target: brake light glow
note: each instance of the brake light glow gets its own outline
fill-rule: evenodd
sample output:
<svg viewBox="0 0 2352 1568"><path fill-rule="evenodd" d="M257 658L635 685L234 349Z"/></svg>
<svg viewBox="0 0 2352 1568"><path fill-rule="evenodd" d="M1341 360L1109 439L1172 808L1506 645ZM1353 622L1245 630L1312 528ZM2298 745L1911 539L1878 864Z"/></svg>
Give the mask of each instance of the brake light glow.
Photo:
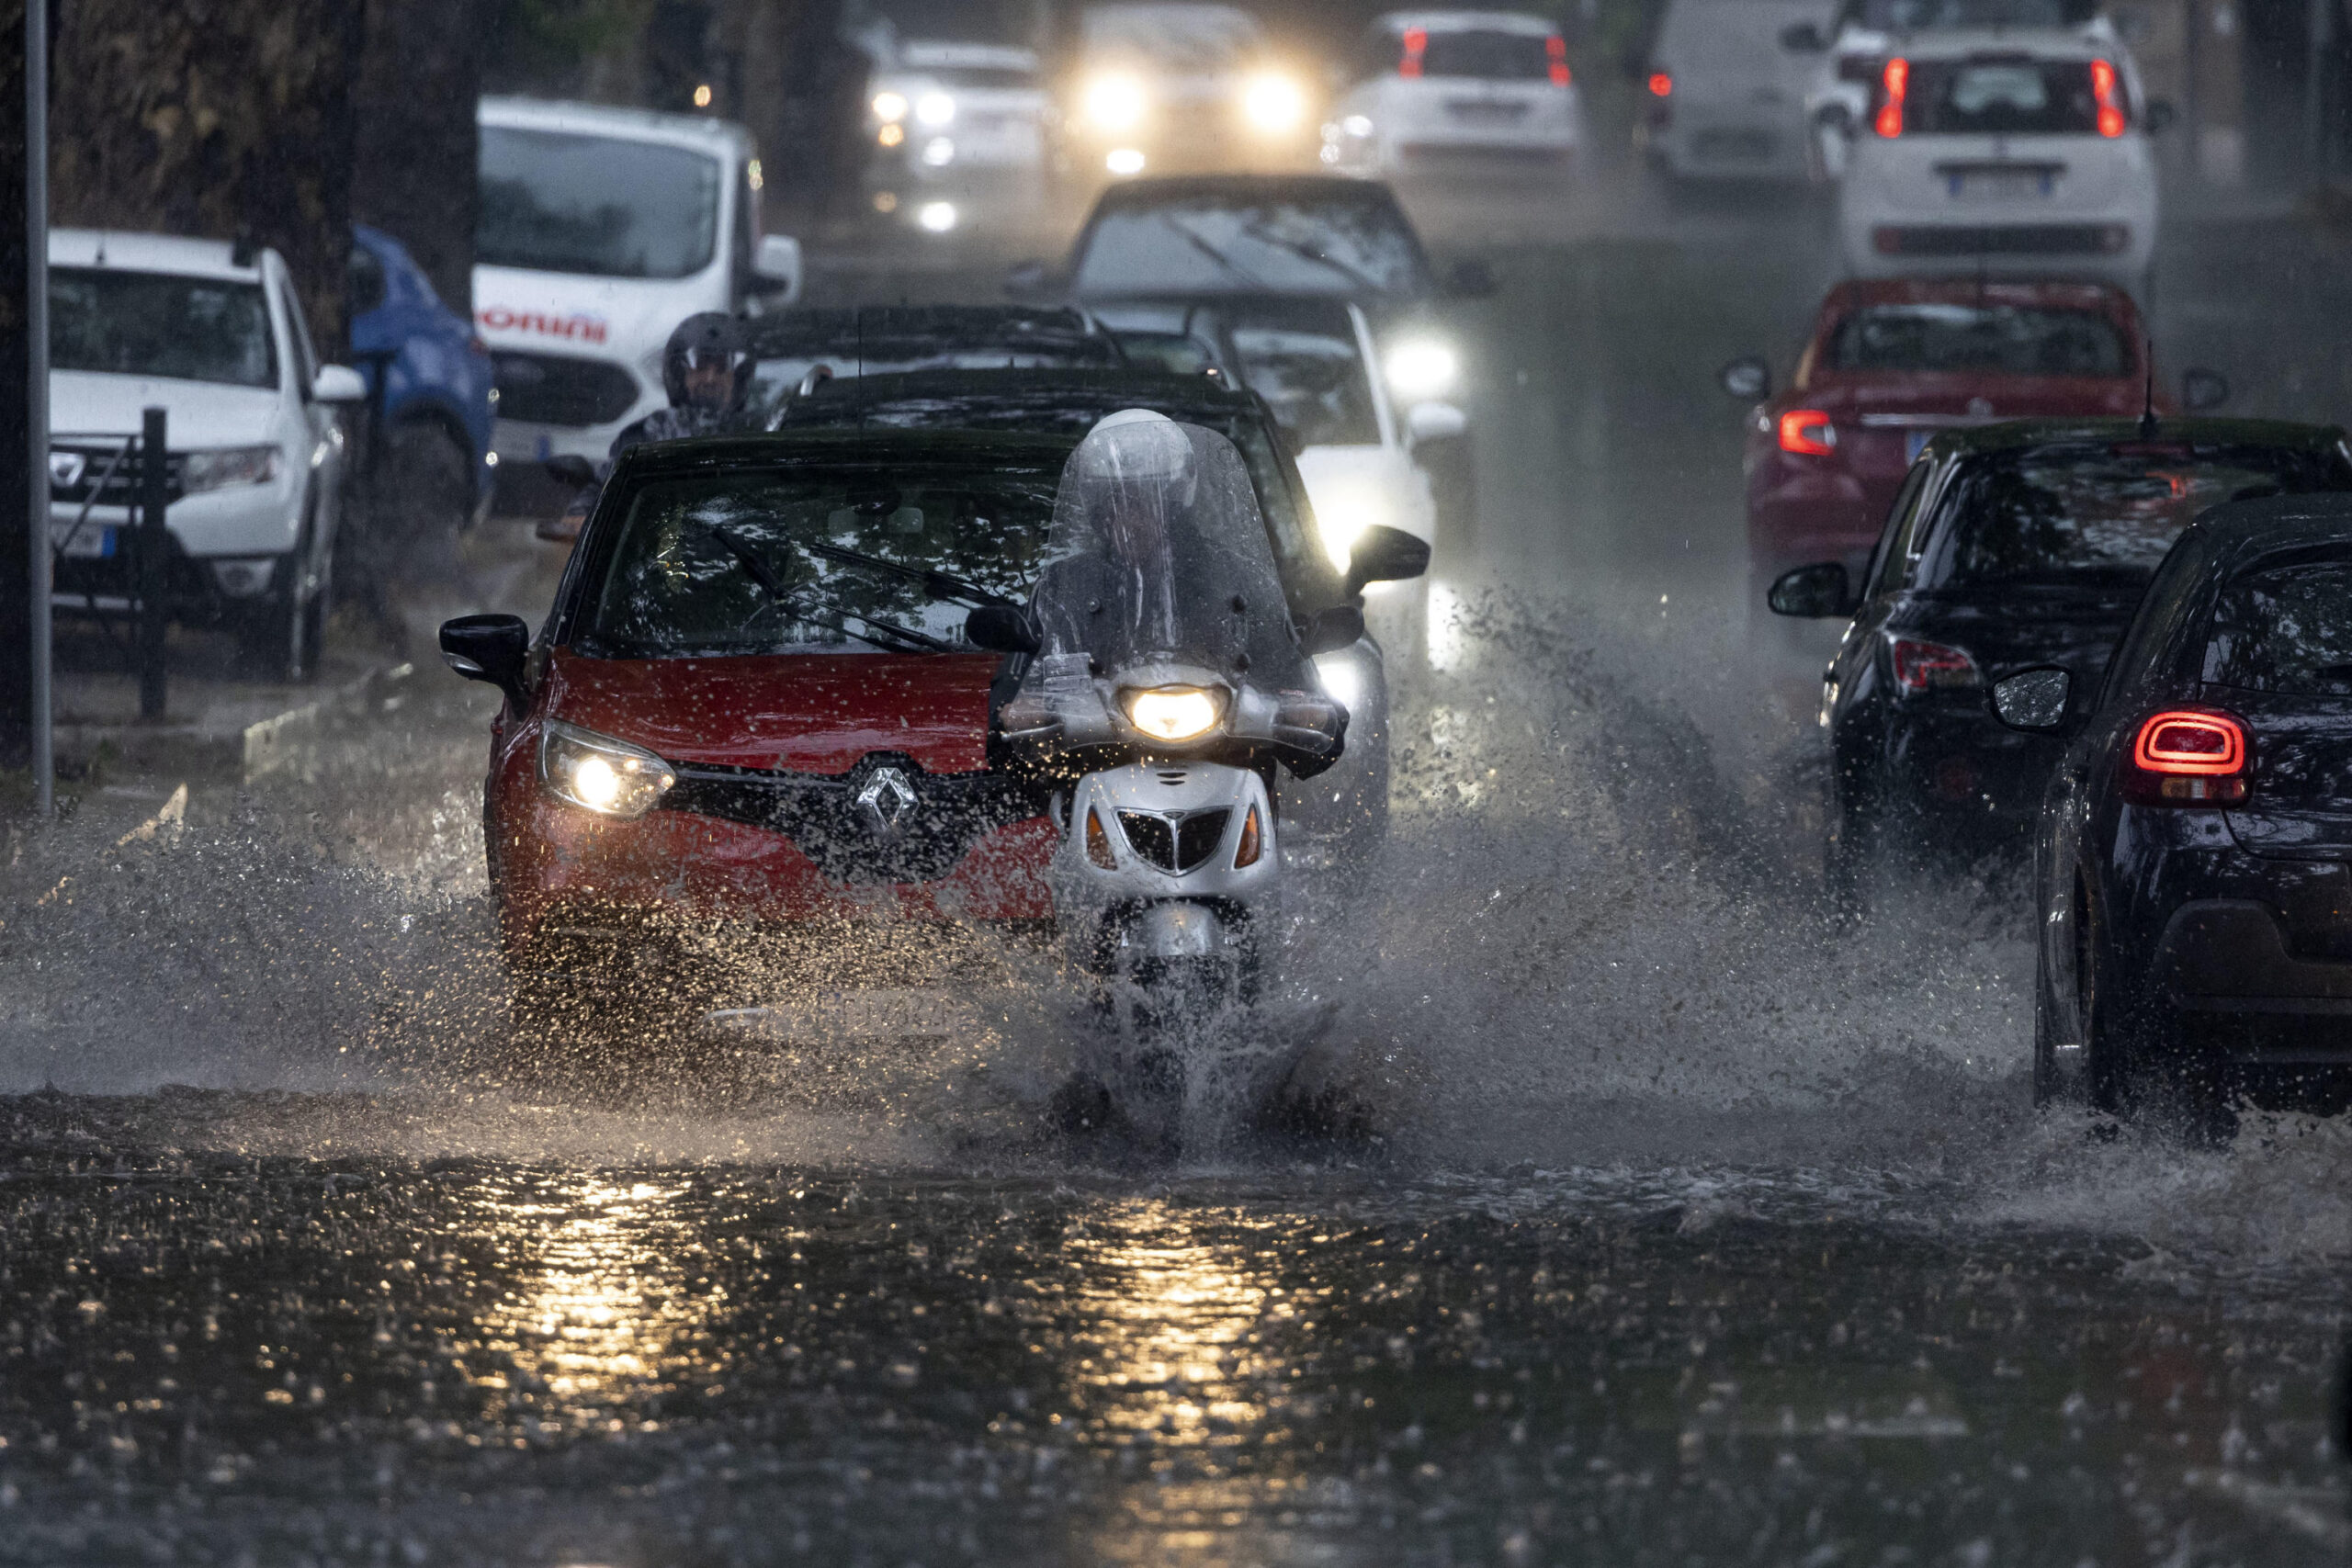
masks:
<svg viewBox="0 0 2352 1568"><path fill-rule="evenodd" d="M1970 655L1963 649L1920 640L1898 637L1891 638L1891 655L1897 692L1907 695L1923 694L1932 690L1971 689L1980 684L1980 674Z"/></svg>
<svg viewBox="0 0 2352 1568"><path fill-rule="evenodd" d="M1906 58L1895 57L1886 62L1881 74L1884 99L1873 124L1877 134L1883 138L1897 138L1903 134L1909 65Z"/></svg>
<svg viewBox="0 0 2352 1568"><path fill-rule="evenodd" d="M1571 85L1572 77L1566 60L1566 49L1564 38L1555 34L1545 39L1551 82L1555 86L1566 88Z"/></svg>
<svg viewBox="0 0 2352 1568"><path fill-rule="evenodd" d="M2127 119L2120 100L2118 73L2110 62L2094 59L2090 66L2090 75L2098 105L2097 124L2100 136L2110 139L2120 138L2125 133Z"/></svg>
<svg viewBox="0 0 2352 1568"><path fill-rule="evenodd" d="M2224 713L2188 710L2158 712L2144 721L2135 738L2124 790L2126 797L2141 804L2163 806L2243 802L2247 797L2249 749L2243 723Z"/></svg>
<svg viewBox="0 0 2352 1568"><path fill-rule="evenodd" d="M1235 869L1244 869L1255 864L1261 857L1263 837L1257 807L1253 804L1248 810L1237 849L1234 863Z"/></svg>
<svg viewBox="0 0 2352 1568"><path fill-rule="evenodd" d="M1670 96L1674 85L1671 74L1663 71L1653 73L1647 79L1647 89L1653 96L1663 98Z"/></svg>
<svg viewBox="0 0 2352 1568"><path fill-rule="evenodd" d="M1408 28L1403 35L1404 53L1398 67L1400 77L1419 78L1423 75L1423 62L1428 38L1426 28Z"/></svg>
<svg viewBox="0 0 2352 1568"><path fill-rule="evenodd" d="M1837 444L1837 431L1826 412L1810 409L1799 409L1782 412L1778 423L1778 439L1781 449L1791 454L1825 457L1834 453Z"/></svg>

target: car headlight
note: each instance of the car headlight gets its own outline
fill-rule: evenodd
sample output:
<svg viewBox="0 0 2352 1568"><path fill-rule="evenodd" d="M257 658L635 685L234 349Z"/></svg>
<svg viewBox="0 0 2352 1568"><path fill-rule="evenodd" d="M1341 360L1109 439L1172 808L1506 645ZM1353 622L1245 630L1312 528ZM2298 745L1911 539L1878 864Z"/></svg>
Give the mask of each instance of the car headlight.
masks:
<svg viewBox="0 0 2352 1568"><path fill-rule="evenodd" d="M538 757L541 781L559 798L608 817L631 820L645 815L677 781L665 760L646 750L552 719L543 731Z"/></svg>
<svg viewBox="0 0 2352 1568"><path fill-rule="evenodd" d="M281 457L275 445L190 451L184 459L182 491L185 495L243 485L269 483L277 477Z"/></svg>
<svg viewBox="0 0 2352 1568"><path fill-rule="evenodd" d="M1394 514L1387 497L1379 488L1358 482L1337 487L1315 502L1317 527L1335 567L1343 572L1347 570L1354 543L1367 528L1378 525L1394 525Z"/></svg>
<svg viewBox="0 0 2352 1568"><path fill-rule="evenodd" d="M939 128L950 124L956 117L956 103L952 96L944 93L931 93L923 96L915 102L914 112L917 120L925 127Z"/></svg>
<svg viewBox="0 0 2352 1568"><path fill-rule="evenodd" d="M1086 84L1081 101L1087 118L1098 128L1111 131L1129 130L1142 120L1146 106L1146 92L1141 80L1120 73L1098 76Z"/></svg>
<svg viewBox="0 0 2352 1568"><path fill-rule="evenodd" d="M1391 386L1405 400L1415 401L1442 398L1453 389L1460 374L1459 358L1451 345L1435 338L1415 338L1397 343L1387 355L1386 368Z"/></svg>
<svg viewBox="0 0 2352 1568"><path fill-rule="evenodd" d="M876 95L871 101L871 107L876 118L886 124L894 124L903 119L909 112L909 101L904 95L894 91L884 91Z"/></svg>
<svg viewBox="0 0 2352 1568"><path fill-rule="evenodd" d="M1129 692L1124 695L1124 705L1130 721L1138 729L1158 739L1173 742L1188 741L1206 734L1216 728L1221 717L1218 698L1210 691L1193 686L1167 686Z"/></svg>
<svg viewBox="0 0 2352 1568"><path fill-rule="evenodd" d="M1281 133L1295 129L1306 116L1305 94L1290 77L1270 73L1252 79L1244 88L1243 108L1250 124L1264 133Z"/></svg>

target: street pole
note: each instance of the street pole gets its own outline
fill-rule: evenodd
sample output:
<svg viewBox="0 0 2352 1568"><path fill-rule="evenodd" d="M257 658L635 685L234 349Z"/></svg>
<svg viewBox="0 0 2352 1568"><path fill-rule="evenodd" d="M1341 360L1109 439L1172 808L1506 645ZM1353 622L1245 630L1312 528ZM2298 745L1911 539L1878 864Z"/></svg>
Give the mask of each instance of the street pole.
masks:
<svg viewBox="0 0 2352 1568"><path fill-rule="evenodd" d="M50 817L54 807L51 606L51 542L49 459L50 428L49 382L50 347L48 273L48 0L25 1L27 384L27 440L29 453L28 517L31 769L38 816Z"/></svg>

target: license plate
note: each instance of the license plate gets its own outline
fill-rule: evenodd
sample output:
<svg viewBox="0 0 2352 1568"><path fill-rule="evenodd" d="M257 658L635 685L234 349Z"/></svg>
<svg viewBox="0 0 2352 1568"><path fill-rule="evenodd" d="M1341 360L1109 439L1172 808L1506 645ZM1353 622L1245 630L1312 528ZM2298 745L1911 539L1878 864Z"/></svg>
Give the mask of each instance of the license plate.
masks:
<svg viewBox="0 0 2352 1568"><path fill-rule="evenodd" d="M1515 121L1523 117L1528 109L1524 103L1506 101L1454 100L1447 103L1447 110L1454 118L1477 123L1496 123Z"/></svg>
<svg viewBox="0 0 2352 1568"><path fill-rule="evenodd" d="M62 558L71 559L109 559L117 556L119 529L112 525L85 523L69 535L67 526L52 525L53 543Z"/></svg>
<svg viewBox="0 0 2352 1568"><path fill-rule="evenodd" d="M750 1040L776 1043L835 1042L928 1037L967 1037L979 1030L979 1010L967 998L947 992L918 989L877 989L844 992L760 1007L724 1010L707 1016L707 1025Z"/></svg>
<svg viewBox="0 0 2352 1568"><path fill-rule="evenodd" d="M2054 176L2047 172L2030 171L1971 171L1948 176L1951 194L1957 199L1985 202L2028 200L2050 197L2054 185Z"/></svg>

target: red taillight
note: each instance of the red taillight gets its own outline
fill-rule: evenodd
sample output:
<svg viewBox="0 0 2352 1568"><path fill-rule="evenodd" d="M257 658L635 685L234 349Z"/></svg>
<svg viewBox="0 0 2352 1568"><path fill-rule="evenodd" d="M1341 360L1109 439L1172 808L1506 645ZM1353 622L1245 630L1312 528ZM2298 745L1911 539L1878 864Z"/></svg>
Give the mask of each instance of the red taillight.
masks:
<svg viewBox="0 0 2352 1568"><path fill-rule="evenodd" d="M1663 98L1669 96L1674 89L1673 76L1665 72L1656 72L1647 78L1647 89L1653 96Z"/></svg>
<svg viewBox="0 0 2352 1568"><path fill-rule="evenodd" d="M1895 683L1899 694L1916 694L1936 690L1973 688L1980 683L1980 674L1971 657L1962 649L1925 641L1898 637L1891 638L1891 653Z"/></svg>
<svg viewBox="0 0 2352 1568"><path fill-rule="evenodd" d="M1883 138L1897 138L1903 134L1905 102L1906 95L1909 68L1907 60L1897 57L1886 61L1882 73L1882 83L1884 98L1874 122L1877 134Z"/></svg>
<svg viewBox="0 0 2352 1568"><path fill-rule="evenodd" d="M1832 454L1837 445L1836 429L1827 413L1820 410L1800 409L1782 412L1778 423L1778 439L1781 449L1792 454L1824 457Z"/></svg>
<svg viewBox="0 0 2352 1568"><path fill-rule="evenodd" d="M2090 66L2091 80L2098 106L2097 123L2101 137L2112 139L2123 136L2127 124L2127 118L2120 103L2118 74L2113 65L2105 60L2094 60Z"/></svg>
<svg viewBox="0 0 2352 1568"><path fill-rule="evenodd" d="M1404 53L1398 67L1399 75L1409 78L1418 78L1423 75L1423 62L1428 36L1425 28L1408 28L1403 33Z"/></svg>
<svg viewBox="0 0 2352 1568"><path fill-rule="evenodd" d="M1565 88L1571 85L1572 77L1566 60L1566 47L1562 37L1555 35L1547 39L1546 45L1550 76L1553 85Z"/></svg>
<svg viewBox="0 0 2352 1568"><path fill-rule="evenodd" d="M1097 814L1090 807L1086 818L1086 853L1091 863L1101 870L1116 870L1116 860L1106 832Z"/></svg>
<svg viewBox="0 0 2352 1568"><path fill-rule="evenodd" d="M2225 714L2188 709L2157 713L2143 722L2134 739L2124 791L2126 797L2140 804L2167 806L2243 802L2248 794L2249 747L2243 723Z"/></svg>
<svg viewBox="0 0 2352 1568"><path fill-rule="evenodd" d="M1234 863L1236 869L1248 868L1258 862L1262 852L1262 833L1257 808L1253 804L1248 810L1237 850Z"/></svg>

